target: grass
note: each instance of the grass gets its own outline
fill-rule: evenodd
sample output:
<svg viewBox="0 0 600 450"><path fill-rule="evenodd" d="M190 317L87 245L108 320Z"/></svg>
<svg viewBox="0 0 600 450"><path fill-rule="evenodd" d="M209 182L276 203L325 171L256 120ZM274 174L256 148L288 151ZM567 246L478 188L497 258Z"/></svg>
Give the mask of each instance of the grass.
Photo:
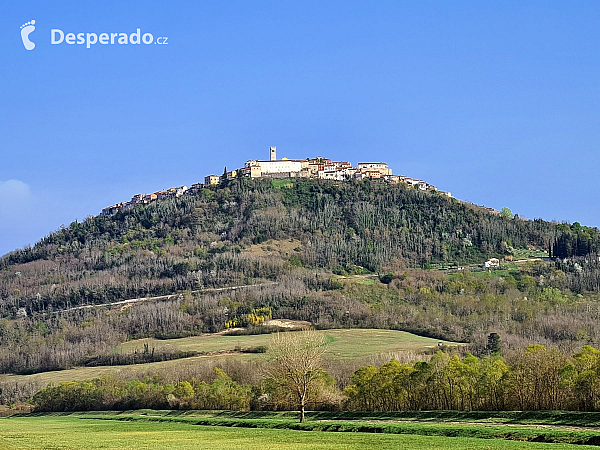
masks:
<svg viewBox="0 0 600 450"><path fill-rule="evenodd" d="M412 411L378 412L343 411L334 412L324 411L307 411L306 418L310 421L360 421L395 422L404 421L426 423L466 423L524 425L536 425L570 427L591 427L598 428L600 424L600 412L560 411ZM248 419L295 420L298 416L297 411L226 411L204 410L137 410L133 412L120 412L110 411L93 413L104 415L134 414L150 416L169 417L194 417L228 419Z"/></svg>
<svg viewBox="0 0 600 450"><path fill-rule="evenodd" d="M215 358L224 359L228 358L247 359L257 356L253 354L242 354L240 355L224 355L198 356L174 360L140 364L114 366L80 367L56 371L45 372L29 375L8 375L3 377L3 381L34 382L44 386L50 383L57 383L62 381L83 380L95 378L99 377L104 374L123 375L130 373L150 373L175 367L184 369L187 366L192 367L202 360L208 358Z"/></svg>
<svg viewBox="0 0 600 450"><path fill-rule="evenodd" d="M287 188L292 188L295 184L288 179L273 179L271 182L272 187L277 188L275 189L280 189L284 187Z"/></svg>
<svg viewBox="0 0 600 450"><path fill-rule="evenodd" d="M374 279L364 278L365 279L361 279L354 281L358 284L367 285L373 285L375 284L375 280Z"/></svg>
<svg viewBox="0 0 600 450"><path fill-rule="evenodd" d="M378 354L392 354L405 351L420 352L437 348L439 341L449 346L461 345L456 343L424 337L401 331L374 329L337 329L325 331L328 343L325 357L348 361ZM235 358L239 359L268 358L266 354L214 354L159 362L121 366L84 367L29 375L11 375L6 377L7 380L36 381L43 385L68 380L80 380L94 378L104 374L124 374L128 372L148 372L196 364L201 360L207 358ZM143 339L126 342L120 346L119 351L127 352L142 351L145 343L151 347L170 347L184 351L215 352L234 351L237 346L248 348L269 344L271 336L267 334L257 335L231 336L220 334L207 334L207 335L167 340Z"/></svg>
<svg viewBox="0 0 600 450"><path fill-rule="evenodd" d="M405 351L412 351L419 352L437 347L440 341L450 346L459 344L416 335L403 331L375 329L335 329L325 331L328 341L326 356L344 360L351 360L373 354L390 353ZM144 344L157 347L171 347L179 350L190 351L213 352L233 350L237 347L247 347L268 346L272 336L266 334L260 335L230 336L222 334L207 335L167 340L145 339L130 341L120 346L123 352L143 349Z"/></svg>
<svg viewBox="0 0 600 450"><path fill-rule="evenodd" d="M380 449L399 448L422 449L574 449L593 448L585 445L574 446L565 441L552 444L498 439L496 437L511 439L521 438L540 439L540 436L574 441L583 437L583 432L540 431L535 429L465 425L401 424L382 424L362 422L307 422L302 425L294 421L281 419L221 419L184 416L169 417L159 412L146 411L134 413L82 413L23 416L0 419L0 448L61 449L97 448L110 449L131 449L135 448L154 449L271 449Z"/></svg>

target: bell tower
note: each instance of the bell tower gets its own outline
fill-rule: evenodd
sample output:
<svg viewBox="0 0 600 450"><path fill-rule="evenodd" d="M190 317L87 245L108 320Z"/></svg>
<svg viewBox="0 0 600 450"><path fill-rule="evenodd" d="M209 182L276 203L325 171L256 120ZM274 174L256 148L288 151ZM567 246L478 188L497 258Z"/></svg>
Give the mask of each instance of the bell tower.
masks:
<svg viewBox="0 0 600 450"><path fill-rule="evenodd" d="M272 161L276 161L276 148L275 146L271 146L270 149L270 160Z"/></svg>

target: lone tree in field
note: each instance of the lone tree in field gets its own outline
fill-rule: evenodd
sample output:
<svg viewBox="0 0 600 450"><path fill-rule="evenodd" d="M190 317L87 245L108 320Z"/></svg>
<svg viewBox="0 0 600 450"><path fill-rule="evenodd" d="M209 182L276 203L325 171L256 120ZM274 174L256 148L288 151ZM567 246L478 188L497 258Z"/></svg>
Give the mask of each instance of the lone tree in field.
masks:
<svg viewBox="0 0 600 450"><path fill-rule="evenodd" d="M278 333L273 336L271 344L269 348L272 358L271 376L295 398L300 412L300 422L305 422L305 409L306 403L316 396L322 383L324 371L321 367L322 356L324 352L326 341L323 333L308 329L298 332L292 332Z"/></svg>

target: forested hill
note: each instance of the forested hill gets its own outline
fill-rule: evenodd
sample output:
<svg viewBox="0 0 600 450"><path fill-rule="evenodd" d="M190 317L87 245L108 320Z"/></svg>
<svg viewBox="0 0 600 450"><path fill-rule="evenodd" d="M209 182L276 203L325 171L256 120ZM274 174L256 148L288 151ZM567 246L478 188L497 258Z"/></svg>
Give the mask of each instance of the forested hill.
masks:
<svg viewBox="0 0 600 450"><path fill-rule="evenodd" d="M216 188L207 188L176 198L162 200L111 216L92 217L54 232L31 248L14 251L0 260L0 316L12 315L20 306L37 311L151 295L160 295L182 290L250 283L258 279L276 279L295 266L350 272L391 270L407 266L423 267L437 263L480 263L490 256L504 257L516 249L531 247L549 250L559 257L581 256L596 252L600 246L598 229L534 220L510 219L433 192L424 192L401 184L393 185L375 181L348 182L296 179L272 181L241 179ZM287 249L264 252L260 244L270 240L287 243Z"/></svg>

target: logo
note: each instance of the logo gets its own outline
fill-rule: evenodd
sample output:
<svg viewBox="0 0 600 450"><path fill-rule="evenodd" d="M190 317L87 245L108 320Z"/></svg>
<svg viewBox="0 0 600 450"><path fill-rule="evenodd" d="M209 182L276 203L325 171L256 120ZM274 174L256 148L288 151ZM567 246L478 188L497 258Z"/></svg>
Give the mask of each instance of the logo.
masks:
<svg viewBox="0 0 600 450"><path fill-rule="evenodd" d="M36 44L29 40L29 36L35 29L35 20L31 20L31 21L26 23L21 26L21 37L26 50L33 50Z"/></svg>
<svg viewBox="0 0 600 450"><path fill-rule="evenodd" d="M82 45L84 43L87 49L96 44L105 45L142 44L153 44L168 45L168 37L159 37L155 39L152 33L142 33L139 27L135 32L130 34L124 32L86 33L65 32L60 29L51 29L51 44L56 45L64 43L71 45L76 44Z"/></svg>
<svg viewBox="0 0 600 450"><path fill-rule="evenodd" d="M129 45L149 44L168 45L168 37L164 36L155 37L153 34L148 32L142 33L139 27L133 33L125 32L103 32L99 33L69 32L65 32L60 29L50 29L50 44L55 45L59 45L64 43L68 45L84 45L88 49L96 44L105 45L120 45L131 44ZM21 36L25 50L33 50L36 44L29 39L30 34L36 29L35 25L36 21L32 20L21 25Z"/></svg>

